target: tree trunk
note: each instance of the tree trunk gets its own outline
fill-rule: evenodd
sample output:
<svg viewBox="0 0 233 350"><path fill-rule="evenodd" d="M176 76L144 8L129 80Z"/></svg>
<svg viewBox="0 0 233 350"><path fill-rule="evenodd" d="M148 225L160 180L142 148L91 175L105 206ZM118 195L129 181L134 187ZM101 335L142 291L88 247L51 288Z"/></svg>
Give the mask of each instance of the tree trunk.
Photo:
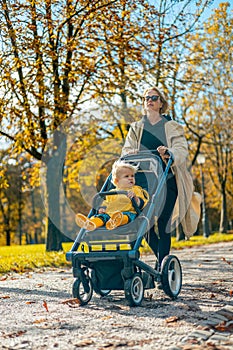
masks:
<svg viewBox="0 0 233 350"><path fill-rule="evenodd" d="M18 211L19 221L19 244L22 245L23 226L23 222L22 211L23 207L22 196L22 191L21 180L20 180L19 197Z"/></svg>
<svg viewBox="0 0 233 350"><path fill-rule="evenodd" d="M48 227L47 236L46 247L46 251L60 251L63 249L62 246L62 238L60 230L57 227L52 221L49 216L48 218Z"/></svg>
<svg viewBox="0 0 233 350"><path fill-rule="evenodd" d="M227 202L226 193L224 189L222 192L221 215L220 218L220 225L219 229L220 233L226 233L228 229L228 225L227 210Z"/></svg>
<svg viewBox="0 0 233 350"><path fill-rule="evenodd" d="M35 208L34 191L35 190L31 190L30 192L31 198L32 217L34 233L34 235L33 239L35 244L38 244L37 226L36 212Z"/></svg>
<svg viewBox="0 0 233 350"><path fill-rule="evenodd" d="M60 189L62 182L64 161L66 153L66 135L58 131L54 132L54 146L55 144L53 155L47 164L46 184L47 190L48 219L47 232L46 251L58 251L62 250L62 242L64 241L62 232L60 231L61 227L60 216Z"/></svg>
<svg viewBox="0 0 233 350"><path fill-rule="evenodd" d="M11 239L10 228L7 228L6 231L6 245L9 246L11 245Z"/></svg>
<svg viewBox="0 0 233 350"><path fill-rule="evenodd" d="M9 246L11 245L11 232L10 221L11 211L9 203L8 202L7 215L4 215L4 224L6 232L6 245Z"/></svg>

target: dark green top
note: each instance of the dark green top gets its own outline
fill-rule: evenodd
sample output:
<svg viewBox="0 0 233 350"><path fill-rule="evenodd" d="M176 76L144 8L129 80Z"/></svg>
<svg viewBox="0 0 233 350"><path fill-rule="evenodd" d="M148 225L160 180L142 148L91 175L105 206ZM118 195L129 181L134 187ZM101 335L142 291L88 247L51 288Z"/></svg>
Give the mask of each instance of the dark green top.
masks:
<svg viewBox="0 0 233 350"><path fill-rule="evenodd" d="M144 126L141 141L140 150L151 150L153 154L154 154L160 157L160 155L157 150L157 147L162 146L166 146L167 148L167 143L165 131L165 123L172 119L171 118L170 116L164 115L161 120L157 123L153 125L150 122L146 116L144 116ZM169 179L172 174L172 172L170 168L169 171ZM162 164L164 170L166 166L166 165L163 161Z"/></svg>
<svg viewBox="0 0 233 350"><path fill-rule="evenodd" d="M152 150L154 154L159 155L157 151L156 152L157 147L162 146L167 146L167 144L164 125L168 120L164 118L163 118L157 123L153 125L149 122L149 121L145 116L145 122L141 140L141 143L140 150Z"/></svg>

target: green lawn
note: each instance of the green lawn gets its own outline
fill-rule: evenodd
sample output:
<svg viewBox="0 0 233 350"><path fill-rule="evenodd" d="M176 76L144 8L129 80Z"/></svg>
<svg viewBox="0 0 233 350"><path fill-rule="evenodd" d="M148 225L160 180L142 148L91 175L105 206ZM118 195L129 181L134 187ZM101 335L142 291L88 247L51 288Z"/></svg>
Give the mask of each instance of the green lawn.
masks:
<svg viewBox="0 0 233 350"><path fill-rule="evenodd" d="M34 270L38 268L49 267L59 267L64 266L69 264L66 261L64 252L45 252L45 244L40 244L36 245L29 245L13 246L7 247L9 246L0 247L0 274L6 273L11 271L16 272L24 272L30 270Z"/></svg>
<svg viewBox="0 0 233 350"><path fill-rule="evenodd" d="M39 268L54 267L71 266L71 263L67 262L65 256L65 252L69 251L73 243L63 243L64 252L46 252L44 244L38 245L6 246L0 247L0 274L8 273L12 271L19 273L37 269ZM209 235L211 237L205 238L201 236L196 236L192 237L188 240L176 242L175 238L172 238L172 248L177 249L182 249L186 247L190 247L198 245L210 244L215 243L227 241L233 241L233 234L222 234L217 233ZM146 243L145 244L141 251L146 253L150 251Z"/></svg>

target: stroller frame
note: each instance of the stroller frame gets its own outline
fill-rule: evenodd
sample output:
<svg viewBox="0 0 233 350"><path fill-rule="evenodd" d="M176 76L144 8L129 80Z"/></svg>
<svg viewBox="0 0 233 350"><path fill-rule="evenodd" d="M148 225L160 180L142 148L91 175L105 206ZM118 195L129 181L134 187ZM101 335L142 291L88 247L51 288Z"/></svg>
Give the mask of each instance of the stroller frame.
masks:
<svg viewBox="0 0 233 350"><path fill-rule="evenodd" d="M72 263L73 276L76 278L73 284L73 296L79 300L80 305L86 305L91 299L94 291L101 296L106 296L113 290L124 290L126 300L130 306L139 306L144 298L144 289L155 289L155 282L160 283L164 291L171 299L175 299L180 292L182 283L182 272L181 265L178 258L174 255L167 255L163 260L160 268L154 269L140 259L140 253L139 249L145 236L149 229L149 225L154 216L159 215L156 203L163 192L165 188L166 179L173 160L173 155L169 153L170 157L163 172L162 167L162 162L160 158L150 152L142 151L137 154L124 157L124 161L134 163L138 163L149 187L150 178L147 177L147 173L154 176L153 187L149 202L141 212L137 206L135 201L132 202L138 215L134 221L110 231L102 227L92 231L88 231L82 228L79 232L70 251L66 253L66 259ZM100 203L106 195L110 195L118 193L127 194L127 191L110 191L108 190L111 185L111 173L105 183L102 189L94 198L93 203L93 207L88 216L89 218L96 213ZM87 246L88 251L85 250Z"/></svg>

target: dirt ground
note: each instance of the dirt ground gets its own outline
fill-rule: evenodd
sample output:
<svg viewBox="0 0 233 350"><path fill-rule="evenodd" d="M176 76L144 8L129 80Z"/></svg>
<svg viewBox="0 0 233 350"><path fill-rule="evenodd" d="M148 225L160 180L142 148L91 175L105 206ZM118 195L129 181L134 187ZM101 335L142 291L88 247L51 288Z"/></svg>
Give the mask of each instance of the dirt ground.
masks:
<svg viewBox="0 0 233 350"><path fill-rule="evenodd" d="M174 301L168 298L162 290L154 289L146 290L144 299L140 307L129 307L125 301L124 291L112 291L110 295L102 298L95 293L87 306L81 306L73 301L71 290L74 279L70 268L64 269L48 269L21 274L14 273L0 276L0 349L47 349L59 349L63 350L84 349L158 349L162 350L197 349L233 349L233 243L222 243L170 252L178 257L181 263L183 272L183 286L178 299ZM153 256L149 255L141 258L153 267L154 263Z"/></svg>

